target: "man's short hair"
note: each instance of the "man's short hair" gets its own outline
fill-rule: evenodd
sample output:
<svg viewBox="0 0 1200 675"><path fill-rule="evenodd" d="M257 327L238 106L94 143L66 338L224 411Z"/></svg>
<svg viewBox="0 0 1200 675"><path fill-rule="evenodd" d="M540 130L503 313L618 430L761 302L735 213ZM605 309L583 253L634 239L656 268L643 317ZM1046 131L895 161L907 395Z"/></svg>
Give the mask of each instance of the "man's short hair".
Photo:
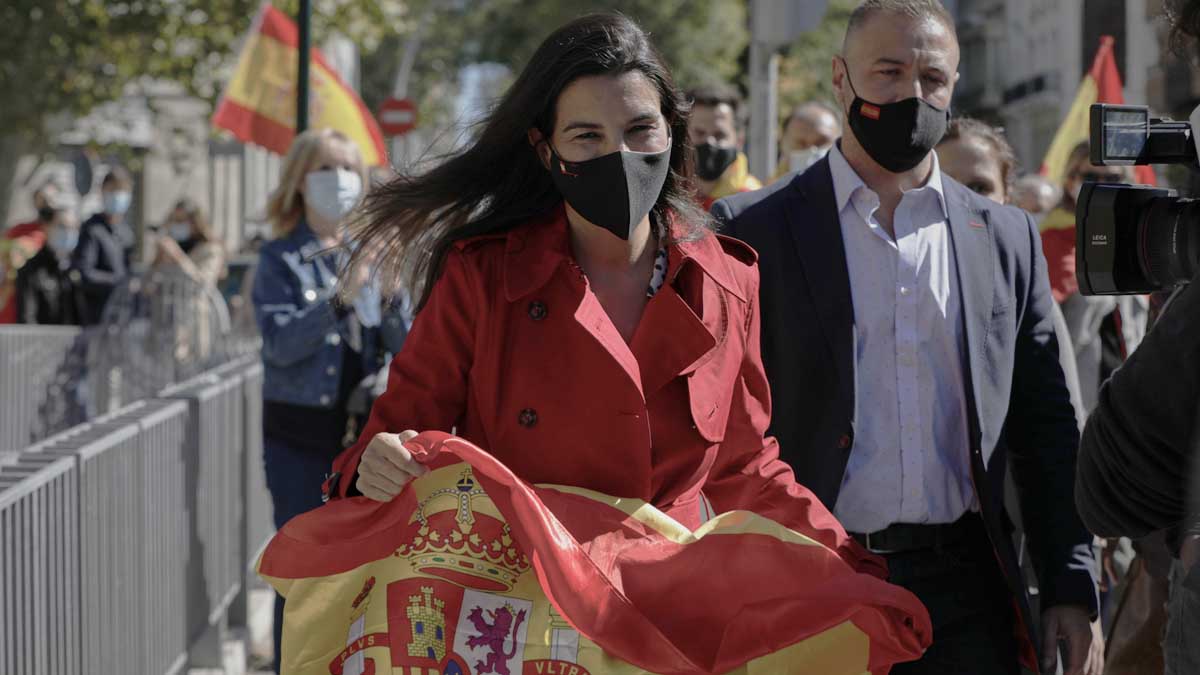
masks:
<svg viewBox="0 0 1200 675"><path fill-rule="evenodd" d="M959 117L952 120L943 139L939 144L957 140L976 139L981 141L990 148L1000 168L1002 180L1007 188L1011 188L1016 171L1017 163L1016 155L1005 137L1002 129L970 117Z"/></svg>
<svg viewBox="0 0 1200 675"><path fill-rule="evenodd" d="M823 100L813 99L798 104L793 107L783 123L783 127L785 130L792 120L801 116L804 111L808 109L816 109L830 114L839 126L842 124L842 112L831 104Z"/></svg>
<svg viewBox="0 0 1200 675"><path fill-rule="evenodd" d="M1170 44L1176 53L1182 55L1187 46L1198 47L1197 41L1200 37L1200 0L1167 0L1164 7L1165 14L1170 28Z"/></svg>
<svg viewBox="0 0 1200 675"><path fill-rule="evenodd" d="M944 25L955 36L956 32L954 19L939 0L864 0L852 12L849 18L843 46L844 53L850 37L855 32L873 15L881 12L904 16L916 19L934 20Z"/></svg>
<svg viewBox="0 0 1200 675"><path fill-rule="evenodd" d="M1085 171L1091 166L1090 153L1090 142L1086 140L1076 144L1068 156L1066 167L1067 173L1063 178L1069 178L1071 173L1076 171L1080 172Z"/></svg>
<svg viewBox="0 0 1200 675"><path fill-rule="evenodd" d="M131 189L133 182L130 174L127 170L120 166L113 166L108 171L102 180L101 187L115 187Z"/></svg>
<svg viewBox="0 0 1200 675"><path fill-rule="evenodd" d="M716 107L722 104L729 105L733 112L736 128L740 130L744 127L746 120L745 106L741 97L734 87L724 84L712 84L689 90L686 95L690 103L693 107L697 105Z"/></svg>

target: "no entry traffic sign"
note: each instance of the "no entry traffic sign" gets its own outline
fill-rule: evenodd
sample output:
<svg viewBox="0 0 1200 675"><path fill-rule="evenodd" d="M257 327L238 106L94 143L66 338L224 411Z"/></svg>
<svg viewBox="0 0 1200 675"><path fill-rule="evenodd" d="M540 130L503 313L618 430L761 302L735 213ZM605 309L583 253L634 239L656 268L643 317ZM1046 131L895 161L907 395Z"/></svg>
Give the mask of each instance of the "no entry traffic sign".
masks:
<svg viewBox="0 0 1200 675"><path fill-rule="evenodd" d="M381 131L388 136L399 136L407 133L416 127L418 118L416 106L413 100L390 98L383 102L380 108L379 119Z"/></svg>

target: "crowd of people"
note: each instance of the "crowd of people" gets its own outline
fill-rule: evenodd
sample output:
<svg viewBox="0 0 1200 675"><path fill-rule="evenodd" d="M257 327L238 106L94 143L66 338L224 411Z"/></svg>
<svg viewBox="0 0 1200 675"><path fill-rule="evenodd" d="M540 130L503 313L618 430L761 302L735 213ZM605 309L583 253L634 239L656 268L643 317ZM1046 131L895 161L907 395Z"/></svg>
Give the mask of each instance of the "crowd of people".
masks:
<svg viewBox="0 0 1200 675"><path fill-rule="evenodd" d="M953 20L937 0L866 0L853 12L841 51L831 58L835 100L798 104L782 122L775 175L756 179L745 156L746 106L735 88L721 83L680 93L639 27L619 15L594 15L563 27L544 43L471 144L424 174L373 184L355 143L335 130L311 130L296 136L267 209L274 237L263 245L250 284L264 367L264 461L277 527L329 500L358 495L387 502L425 470L404 444L423 430L452 431L491 452L528 482L566 484L645 499L692 528L714 513L743 508L765 515L834 549L855 569L881 575L914 593L929 610L934 639L919 661L896 666L896 673L1017 673L1020 664L1036 672L1104 673L1104 634L1114 614L1104 601L1124 582L1111 554L1129 541L1096 540L1083 526L1072 498L1080 430L1100 397L1101 385L1139 345L1151 322L1145 297L1082 297L1075 279L1075 205L1084 181L1131 182L1130 170L1090 165L1086 142L1072 153L1062 185L1021 169L1001 127L949 113L960 58ZM102 180L103 209L83 222L53 182L34 192L37 220L10 228L0 264L0 323L95 324L112 289L135 268L130 175L116 167ZM196 204L182 199L152 232L151 269L214 286L223 274L226 252ZM276 600L276 653L285 601ZM565 441L583 438L572 457L560 452ZM1015 525L1028 543L1018 551L1010 535ZM713 326L712 302L728 313Z"/></svg>
<svg viewBox="0 0 1200 675"><path fill-rule="evenodd" d="M606 34L612 61L581 67L545 44L533 58L541 68L593 73L557 85L520 77L473 144L427 174L403 177L368 194L353 231L354 262L395 267L422 309L390 370L392 381L359 434L324 444L304 477L305 509L319 505L312 488L333 461L325 498L361 495L386 502L423 471L404 444L423 430L450 430L492 452L528 481L562 483L645 498L693 528L707 512L743 508L772 517L836 549L859 570L886 560L890 580L914 592L930 611L934 638L921 660L892 671L922 673L1053 671L1060 657L1066 673L1102 673L1104 654L1094 544L1071 500L1079 428L1113 362L1103 354L1105 319L1121 310L1115 354L1131 351L1145 318L1122 306L1093 307L1082 321L1071 303L1092 301L1061 290L1074 254L1066 242L1080 181L1112 179L1076 160L1061 187L1019 169L1001 129L948 112L959 60L952 21L938 2L864 2L851 20L843 52L834 59L835 102L808 102L791 110L782 128L777 171L766 186L747 171L745 104L732 86L714 85L678 94L654 61L625 42L636 29L620 18L592 18L564 28L581 48ZM340 432L346 395L321 371L345 372L345 309L313 274L271 263L289 273L270 287L256 283L256 301L276 381L313 383L288 392L337 415ZM684 325L657 325L664 303L702 296L715 280L748 332L704 369L705 388L649 364L693 362ZM1038 605L1030 602L1003 498L1012 473L1023 522ZM645 393L633 401L611 371L631 352ZM649 436L602 412L610 408L648 410ZM581 432L591 444L561 466L551 446ZM576 307L594 297L604 317L575 335ZM280 359L282 340L321 357ZM646 452L656 457L645 477L629 471ZM724 412L714 418L687 413L688 402ZM591 355L591 339L606 345L613 362ZM303 245L294 233L265 251ZM382 262L366 257L377 249L396 253ZM592 416L571 412L589 398ZM279 525L299 510L279 508ZM526 108L531 100L551 102L545 110ZM515 356L532 349L536 364ZM324 165L307 162L311 177Z"/></svg>
<svg viewBox="0 0 1200 675"><path fill-rule="evenodd" d="M137 263L137 235L127 217L132 203L133 179L127 170L115 165L103 176L100 186L101 208L80 224L75 198L52 179L32 192L37 219L9 227L0 246L0 324L28 324L90 326L100 323L109 300L116 288L135 274L185 278L199 288L215 287L226 271L226 246L211 232L201 208L187 197L179 200L161 222L147 226L146 244L155 250L147 265Z"/></svg>

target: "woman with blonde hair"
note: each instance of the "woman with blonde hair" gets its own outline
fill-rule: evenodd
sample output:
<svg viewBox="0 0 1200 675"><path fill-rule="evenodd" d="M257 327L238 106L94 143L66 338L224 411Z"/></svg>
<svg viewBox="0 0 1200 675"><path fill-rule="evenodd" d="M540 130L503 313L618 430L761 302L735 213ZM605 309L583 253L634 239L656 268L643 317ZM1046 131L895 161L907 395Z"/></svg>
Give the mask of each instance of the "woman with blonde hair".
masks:
<svg viewBox="0 0 1200 675"><path fill-rule="evenodd" d="M366 270L344 284L344 294L337 294L338 278L346 256L343 219L358 204L366 185L366 170L359 150L348 137L332 129L310 130L297 136L285 158L279 186L267 202L274 238L261 248L252 294L256 320L262 337L264 462L268 488L272 496L276 527L321 504L321 486L333 458L358 436L360 420L348 411L347 403L365 376L382 368L386 362L379 346L381 299L376 287L366 282ZM276 597L275 646L278 659L283 599Z"/></svg>

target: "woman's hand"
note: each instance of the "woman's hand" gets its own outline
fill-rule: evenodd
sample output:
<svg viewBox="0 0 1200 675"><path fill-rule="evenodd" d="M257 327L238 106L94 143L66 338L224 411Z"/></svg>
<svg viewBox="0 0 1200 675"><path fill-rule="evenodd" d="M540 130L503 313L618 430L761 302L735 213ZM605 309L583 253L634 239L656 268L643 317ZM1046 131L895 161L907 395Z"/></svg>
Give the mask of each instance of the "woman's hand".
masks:
<svg viewBox="0 0 1200 675"><path fill-rule="evenodd" d="M399 434L379 433L373 437L364 451L360 460L356 487L361 494L375 501L388 502L398 495L409 481L428 472L425 466L417 462L403 444L418 435L416 431L407 430Z"/></svg>
<svg viewBox="0 0 1200 675"><path fill-rule="evenodd" d="M156 262L170 262L180 264L181 260L187 258L187 254L183 252L182 248L170 237L159 235L157 238L156 250L157 248Z"/></svg>

